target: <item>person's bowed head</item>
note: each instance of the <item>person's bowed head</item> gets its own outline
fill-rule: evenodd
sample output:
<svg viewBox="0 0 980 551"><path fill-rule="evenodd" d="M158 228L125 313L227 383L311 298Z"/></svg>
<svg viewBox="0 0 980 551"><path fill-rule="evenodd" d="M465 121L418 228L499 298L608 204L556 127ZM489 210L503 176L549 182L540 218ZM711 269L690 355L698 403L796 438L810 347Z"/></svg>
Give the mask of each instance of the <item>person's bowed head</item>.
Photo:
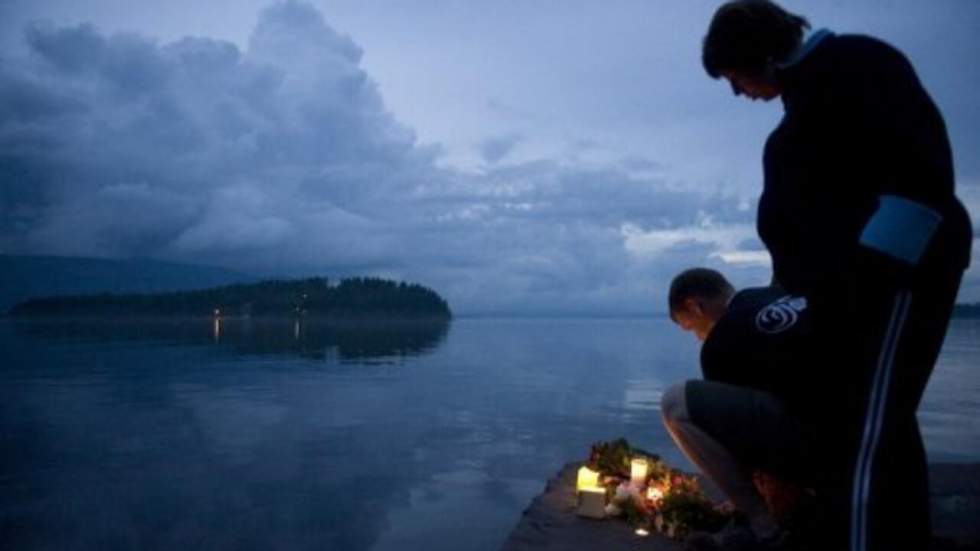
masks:
<svg viewBox="0 0 980 551"><path fill-rule="evenodd" d="M675 277L671 284L668 296L670 317L682 330L692 332L698 340L704 341L710 333L714 326L726 311L729 303L735 292L734 288L720 272L706 268L691 268Z"/></svg>

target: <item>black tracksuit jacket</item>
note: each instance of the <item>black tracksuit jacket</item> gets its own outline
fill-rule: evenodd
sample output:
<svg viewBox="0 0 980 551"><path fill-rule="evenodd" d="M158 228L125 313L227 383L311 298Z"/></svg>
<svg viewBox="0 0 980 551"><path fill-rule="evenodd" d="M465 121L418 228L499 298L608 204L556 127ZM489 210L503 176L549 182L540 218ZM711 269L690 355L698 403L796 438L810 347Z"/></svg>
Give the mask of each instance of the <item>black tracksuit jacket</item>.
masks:
<svg viewBox="0 0 980 551"><path fill-rule="evenodd" d="M764 158L764 190L758 206L757 231L773 257L774 279L791 294L807 296L813 302L834 294L858 266L858 236L875 208L878 197L887 194L903 196L924 204L945 217L921 265L927 270L949 267L962 270L969 262L971 231L966 211L954 195L954 177L951 150L942 116L920 83L911 65L900 52L880 41L866 36L832 35L821 41L801 62L781 72L785 116L766 142Z"/></svg>
<svg viewBox="0 0 980 551"><path fill-rule="evenodd" d="M804 408L807 400L821 395L821 401L844 380L860 379L860 374L840 372L847 339L861 334L863 290L872 285L930 285L939 273L960 272L968 265L972 238L969 217L954 193L954 177L951 150L942 116L920 82L909 62L899 51L877 39L864 36L831 34L822 40L801 60L779 72L786 115L767 140L764 156L764 189L758 205L757 231L772 256L774 280L790 294L807 297L815 332L825 331L814 347L814 359L825 364L801 375L790 395L797 394ZM882 195L897 195L925 205L943 217L920 262L914 267L890 260L859 245L859 237Z"/></svg>

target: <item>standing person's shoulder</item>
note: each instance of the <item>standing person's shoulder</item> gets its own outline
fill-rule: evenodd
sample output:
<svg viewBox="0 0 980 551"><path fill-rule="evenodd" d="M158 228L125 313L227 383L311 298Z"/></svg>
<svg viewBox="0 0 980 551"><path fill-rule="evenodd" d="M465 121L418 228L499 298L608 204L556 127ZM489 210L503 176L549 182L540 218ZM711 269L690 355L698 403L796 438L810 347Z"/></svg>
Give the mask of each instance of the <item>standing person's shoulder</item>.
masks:
<svg viewBox="0 0 980 551"><path fill-rule="evenodd" d="M869 55L896 56L905 57L896 47L881 39L873 36L862 34L835 34L827 38L825 44L834 51L865 52Z"/></svg>
<svg viewBox="0 0 980 551"><path fill-rule="evenodd" d="M878 38L861 34L837 34L823 29L814 33L797 53L780 68L780 77L788 88L784 94L784 100L792 104L812 95L822 96L830 89L840 88L835 94L852 95L870 82L875 82L876 93L880 93L881 77L905 79L914 72L910 63L902 52L890 44Z"/></svg>
<svg viewBox="0 0 980 551"><path fill-rule="evenodd" d="M905 72L913 70L911 64L907 58L898 48L883 40L872 36L860 34L829 35L814 53L814 58L836 71L850 73L855 82L859 82L862 76L867 76L872 73Z"/></svg>

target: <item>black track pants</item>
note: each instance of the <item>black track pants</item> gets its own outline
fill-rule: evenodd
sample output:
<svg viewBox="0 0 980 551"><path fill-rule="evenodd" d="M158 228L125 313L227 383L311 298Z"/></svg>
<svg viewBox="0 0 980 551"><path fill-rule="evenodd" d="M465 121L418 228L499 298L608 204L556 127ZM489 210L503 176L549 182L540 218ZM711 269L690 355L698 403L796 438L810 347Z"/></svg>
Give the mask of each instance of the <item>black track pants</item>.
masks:
<svg viewBox="0 0 980 551"><path fill-rule="evenodd" d="M914 551L927 548L930 535L927 462L916 417L916 411L942 346L962 273L957 271L904 286L893 286L867 283L858 285L859 308L849 320L840 320L832 327L824 317L826 343L848 343L842 350L829 349L825 354L839 353L838 365L830 371L840 377L840 416L830 416L821 431L824 437L819 439L826 452L820 492L824 497L834 547L856 551L897 549Z"/></svg>

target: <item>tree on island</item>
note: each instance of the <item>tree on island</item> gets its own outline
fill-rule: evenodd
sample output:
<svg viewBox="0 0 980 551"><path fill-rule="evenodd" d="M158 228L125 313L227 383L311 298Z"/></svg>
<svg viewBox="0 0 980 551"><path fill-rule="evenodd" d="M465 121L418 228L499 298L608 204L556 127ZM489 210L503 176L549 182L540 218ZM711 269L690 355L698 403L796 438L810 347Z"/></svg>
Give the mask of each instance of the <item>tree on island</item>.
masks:
<svg viewBox="0 0 980 551"><path fill-rule="evenodd" d="M252 316L262 317L309 316L340 318L381 317L441 319L452 318L448 303L434 291L420 285L368 277L345 278L334 286L327 278L317 277L297 280L269 280L251 284L237 284L197 290L147 294L104 294L48 297L29 300L15 305L9 313L15 317L161 317Z"/></svg>

